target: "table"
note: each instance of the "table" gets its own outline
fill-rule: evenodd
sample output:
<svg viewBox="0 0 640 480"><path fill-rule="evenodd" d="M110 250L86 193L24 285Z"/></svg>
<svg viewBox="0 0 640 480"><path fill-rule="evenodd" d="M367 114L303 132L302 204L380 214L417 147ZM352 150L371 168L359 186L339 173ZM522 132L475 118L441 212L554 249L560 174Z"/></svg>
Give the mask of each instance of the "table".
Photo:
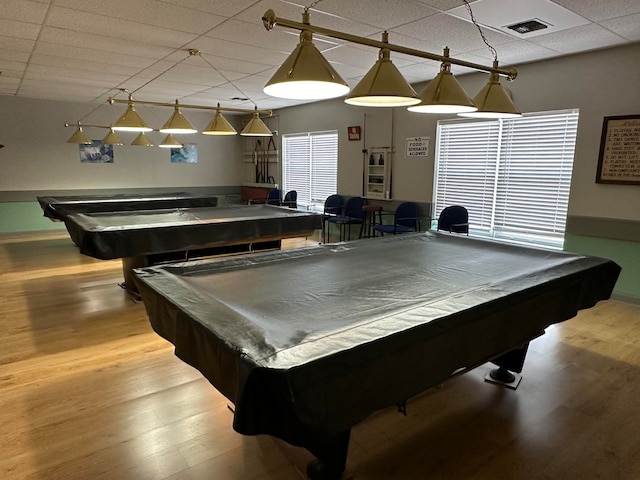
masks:
<svg viewBox="0 0 640 480"><path fill-rule="evenodd" d="M162 193L142 194L138 193L91 195L59 196L38 196L37 199L46 217L54 221L63 221L65 216L76 213L83 213L117 211L128 211L169 208L217 207L217 195L195 195L184 192L168 192Z"/></svg>
<svg viewBox="0 0 640 480"><path fill-rule="evenodd" d="M350 428L378 409L398 404L460 372L491 361L504 370L521 372L529 341L543 334L547 326L570 318L610 296L621 267L609 260L555 251L515 246L434 231L353 241L344 244L268 252L235 258L138 269L134 274L153 329L175 346L175 355L198 370L235 405L233 428L242 435L268 434L309 450L317 459L307 468L310 478L338 478L345 468Z"/></svg>
<svg viewBox="0 0 640 480"><path fill-rule="evenodd" d="M261 204L246 206L183 208L112 212L77 213L64 216L63 220L72 239L82 254L104 260L122 258L125 286L135 291L135 283L131 277L133 268L164 262L218 254L267 248L279 248L281 239L308 236L322 227L321 214L300 211L288 208Z"/></svg>

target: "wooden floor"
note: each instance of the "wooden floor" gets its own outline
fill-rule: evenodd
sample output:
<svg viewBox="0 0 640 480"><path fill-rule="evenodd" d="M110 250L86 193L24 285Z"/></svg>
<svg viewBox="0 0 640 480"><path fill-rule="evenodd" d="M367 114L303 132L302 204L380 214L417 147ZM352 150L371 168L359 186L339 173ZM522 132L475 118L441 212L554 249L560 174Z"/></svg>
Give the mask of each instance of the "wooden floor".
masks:
<svg viewBox="0 0 640 480"><path fill-rule="evenodd" d="M171 346L151 331L142 303L135 301L117 285L122 281L121 261L99 261L80 255L64 231L51 233L0 236L0 479L229 480L300 480L310 454L267 436L247 437L234 433L227 401L197 372L174 357ZM486 366L456 378L409 401L406 417L390 409L379 412L353 428L345 479L374 480L529 479L533 480L640 479L640 307L609 300L550 330L532 343L520 387L515 391L484 382Z"/></svg>

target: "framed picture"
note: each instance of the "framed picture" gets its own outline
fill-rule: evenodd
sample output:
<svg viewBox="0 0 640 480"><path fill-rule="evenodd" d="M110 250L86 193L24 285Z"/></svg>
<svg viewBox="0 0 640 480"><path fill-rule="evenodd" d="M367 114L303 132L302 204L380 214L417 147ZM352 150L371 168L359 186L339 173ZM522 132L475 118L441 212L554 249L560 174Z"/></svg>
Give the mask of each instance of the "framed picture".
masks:
<svg viewBox="0 0 640 480"><path fill-rule="evenodd" d="M197 148L197 144L191 143L185 143L182 147L178 148L171 148L171 153L170 157L171 163L189 163L193 164L198 163Z"/></svg>
<svg viewBox="0 0 640 480"><path fill-rule="evenodd" d="M640 184L640 115L627 115L625 116L618 116L604 117L599 156L596 179L596 183L623 184Z"/></svg>
<svg viewBox="0 0 640 480"><path fill-rule="evenodd" d="M361 127L359 126L349 126L348 129L348 137L349 141L356 141L361 140Z"/></svg>
<svg viewBox="0 0 640 480"><path fill-rule="evenodd" d="M81 163L114 163L114 158L113 145L108 144L104 144L99 140L92 140L92 144L88 145L84 144L79 144L80 160Z"/></svg>

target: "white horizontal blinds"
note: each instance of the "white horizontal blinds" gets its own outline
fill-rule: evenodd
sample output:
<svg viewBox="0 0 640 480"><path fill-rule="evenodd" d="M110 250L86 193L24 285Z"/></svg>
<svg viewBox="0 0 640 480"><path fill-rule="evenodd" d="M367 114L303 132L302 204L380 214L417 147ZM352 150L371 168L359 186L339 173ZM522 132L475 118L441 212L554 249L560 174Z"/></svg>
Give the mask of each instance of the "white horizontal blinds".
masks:
<svg viewBox="0 0 640 480"><path fill-rule="evenodd" d="M329 131L325 132L313 132L287 135L283 136L283 191L297 190L298 196L298 204L303 207L322 208L325 200L328 196L337 192L337 173L338 135L336 131Z"/></svg>
<svg viewBox="0 0 640 480"><path fill-rule="evenodd" d="M520 118L481 121L445 120L439 122L434 193L435 217L448 205L459 204L468 208L471 233L532 243L543 243L561 247L565 230L579 110L562 111L527 114Z"/></svg>
<svg viewBox="0 0 640 480"><path fill-rule="evenodd" d="M537 238L555 243L562 243L565 230L578 118L578 111L561 111L527 116L503 121L503 133L499 161L499 180L496 195L496 212L494 226L494 236Z"/></svg>
<svg viewBox="0 0 640 480"><path fill-rule="evenodd" d="M338 155L337 146L338 136L336 131L331 132L320 132L311 134L311 202L323 205L326 198L330 195L337 193L337 159Z"/></svg>
<svg viewBox="0 0 640 480"><path fill-rule="evenodd" d="M438 138L434 196L435 210L435 218L439 217L441 211L446 207L452 205L461 205L468 209L470 225L474 228L487 231L491 228L500 126L498 121L485 122L455 123L440 122L438 128Z"/></svg>
<svg viewBox="0 0 640 480"><path fill-rule="evenodd" d="M283 191L286 192L292 190L297 190L297 202L301 205L309 205L311 195L310 154L310 136L306 134L283 135Z"/></svg>

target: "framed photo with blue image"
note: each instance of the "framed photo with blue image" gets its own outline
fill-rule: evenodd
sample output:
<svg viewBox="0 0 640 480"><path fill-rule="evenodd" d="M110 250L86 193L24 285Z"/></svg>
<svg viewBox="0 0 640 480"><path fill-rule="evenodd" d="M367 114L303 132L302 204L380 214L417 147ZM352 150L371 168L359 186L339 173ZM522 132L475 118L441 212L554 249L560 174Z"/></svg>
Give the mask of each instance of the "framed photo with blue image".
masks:
<svg viewBox="0 0 640 480"><path fill-rule="evenodd" d="M197 144L193 143L185 143L182 147L176 148L171 148L171 163L198 163L197 150Z"/></svg>
<svg viewBox="0 0 640 480"><path fill-rule="evenodd" d="M92 140L92 144L79 144L80 159L81 163L114 163L114 158L113 145L108 144L108 145L103 144L100 140Z"/></svg>

